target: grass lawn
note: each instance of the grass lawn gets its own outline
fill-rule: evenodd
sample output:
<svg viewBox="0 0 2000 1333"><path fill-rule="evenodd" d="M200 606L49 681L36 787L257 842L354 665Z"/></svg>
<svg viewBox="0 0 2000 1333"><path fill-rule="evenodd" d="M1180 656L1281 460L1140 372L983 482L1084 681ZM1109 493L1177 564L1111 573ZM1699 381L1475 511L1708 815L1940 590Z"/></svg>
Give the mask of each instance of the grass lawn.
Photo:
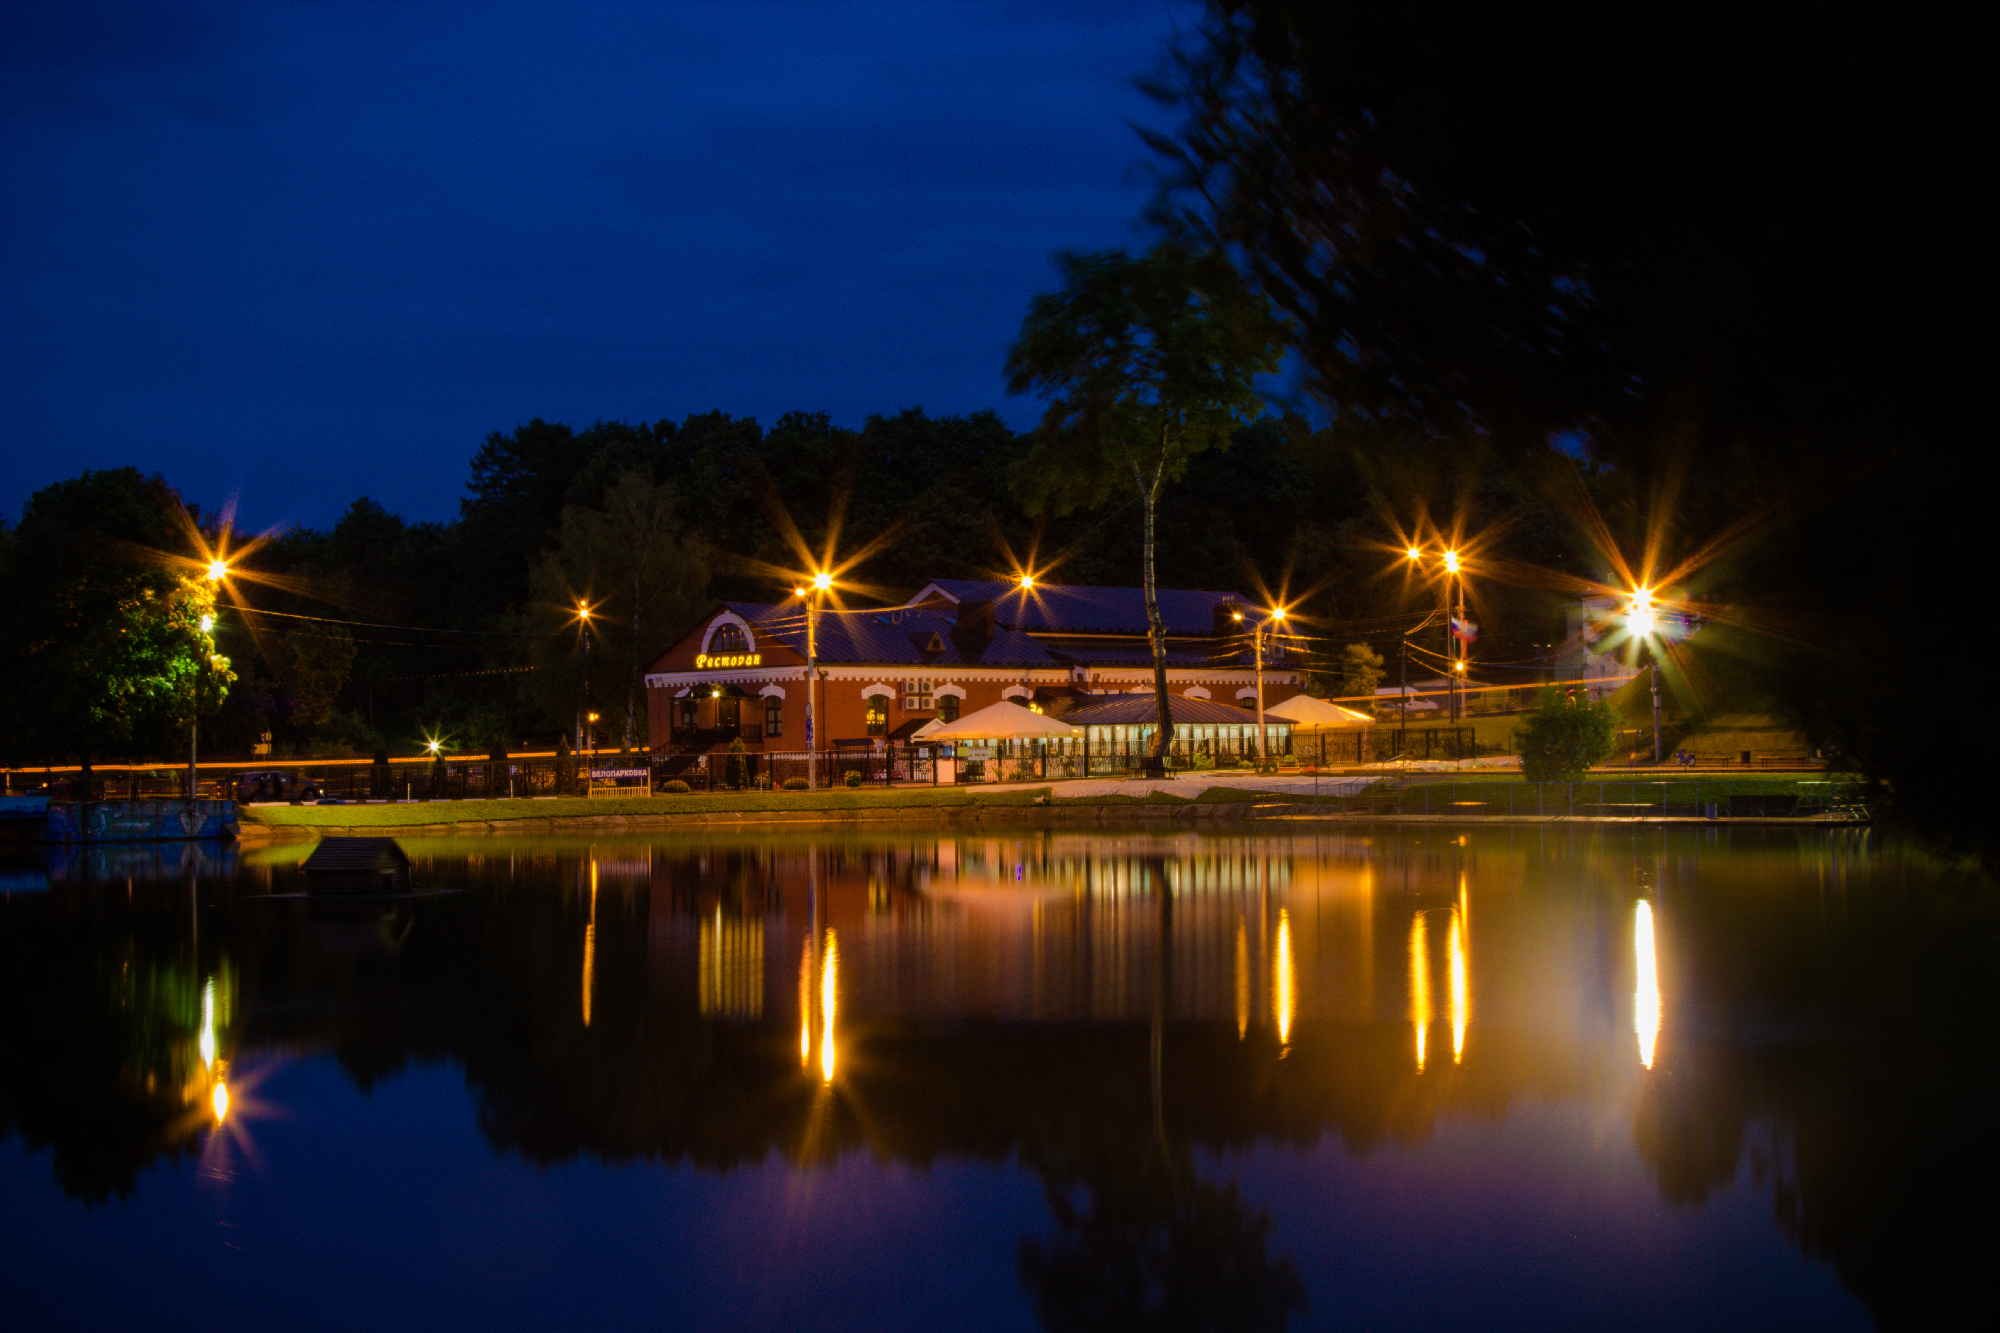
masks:
<svg viewBox="0 0 2000 1333"><path fill-rule="evenodd" d="M1116 795L1062 797L1047 787L988 793L971 789L918 787L817 792L750 792L700 793L624 798L573 798L478 800L308 806L262 806L242 811L243 822L271 826L336 827L400 827L442 824L617 815L699 815L737 813L1023 807L1031 807L1044 800L1051 806L1185 805L1195 803L1232 803L1269 798L1265 794L1236 788L1213 787L1190 799L1161 792L1144 797Z"/></svg>

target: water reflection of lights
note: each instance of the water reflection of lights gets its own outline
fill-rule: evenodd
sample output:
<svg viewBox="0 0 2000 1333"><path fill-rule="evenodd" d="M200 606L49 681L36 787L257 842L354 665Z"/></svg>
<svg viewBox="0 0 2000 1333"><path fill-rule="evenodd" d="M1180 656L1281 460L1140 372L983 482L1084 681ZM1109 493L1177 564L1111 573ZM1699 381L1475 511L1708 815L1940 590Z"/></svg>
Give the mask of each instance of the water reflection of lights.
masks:
<svg viewBox="0 0 2000 1333"><path fill-rule="evenodd" d="M1240 915L1237 920L1235 944L1235 1010L1240 1042L1247 1037L1247 1029L1250 1013L1250 988L1247 925Z"/></svg>
<svg viewBox="0 0 2000 1333"><path fill-rule="evenodd" d="M1289 1033L1295 1009L1295 987L1291 934L1288 911L1281 908L1276 938L1273 995L1274 1018L1281 1047L1281 1059L1289 1045Z"/></svg>
<svg viewBox="0 0 2000 1333"><path fill-rule="evenodd" d="M1461 915L1455 908L1452 913L1448 938L1449 1000L1452 1029L1452 1048L1454 1065L1462 1061L1469 1006L1467 966Z"/></svg>
<svg viewBox="0 0 2000 1333"><path fill-rule="evenodd" d="M1429 989L1429 965L1425 916L1421 910L1413 915L1409 944L1410 1016L1414 1028L1416 1068L1421 1073L1425 1069L1427 1029L1432 1017Z"/></svg>
<svg viewBox="0 0 2000 1333"><path fill-rule="evenodd" d="M813 942L808 938L803 947L800 971L800 993L799 1008L801 1020L800 1050L802 1067L809 1068L811 1057L813 948Z"/></svg>
<svg viewBox="0 0 2000 1333"><path fill-rule="evenodd" d="M836 1059L834 1033L838 996L839 955L836 932L828 928L826 941L825 962L821 978L821 996L822 1026L820 1063L823 1081L830 1084L834 1076Z"/></svg>
<svg viewBox="0 0 2000 1333"><path fill-rule="evenodd" d="M598 883L598 865L594 857L590 863L590 891L589 916L584 945L582 977L582 1024L588 1029L592 1020L592 1003L594 984L595 919Z"/></svg>
<svg viewBox="0 0 2000 1333"><path fill-rule="evenodd" d="M219 1126L226 1120L230 1099L226 1082L218 1080L214 1085L210 1100L215 1120Z"/></svg>
<svg viewBox="0 0 2000 1333"><path fill-rule="evenodd" d="M1635 908L1634 937L1637 978L1635 997L1634 1024L1642 1067L1650 1070L1653 1066L1656 1041L1661 1021L1661 1003L1657 973L1653 914L1649 901L1640 898Z"/></svg>
<svg viewBox="0 0 2000 1333"><path fill-rule="evenodd" d="M211 978L205 983L202 998L202 1013L198 1044L199 1055L205 1068L214 1066L217 1050L215 1023L215 980Z"/></svg>

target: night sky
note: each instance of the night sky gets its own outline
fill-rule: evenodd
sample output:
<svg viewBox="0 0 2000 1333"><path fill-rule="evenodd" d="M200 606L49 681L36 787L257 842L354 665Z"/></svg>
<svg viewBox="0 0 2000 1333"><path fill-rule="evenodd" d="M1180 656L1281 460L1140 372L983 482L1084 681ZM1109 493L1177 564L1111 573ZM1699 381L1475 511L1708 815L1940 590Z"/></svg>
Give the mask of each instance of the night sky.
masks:
<svg viewBox="0 0 2000 1333"><path fill-rule="evenodd" d="M5 345L0 377L0 509L11 521L33 490L87 468L136 464L208 507L238 496L244 525L326 524L363 493L412 518L451 518L479 441L527 420L651 420L716 409L771 422L785 410L824 411L846 426L916 404L937 415L995 407L1016 427L1033 422L1034 403L1005 397L1000 363L1032 293L1052 286L1051 250L1139 243L1146 153L1130 125L1161 116L1133 85L1195 11L1167 0L1078 3L580 3L114 4L12 0L0 10L1 251Z"/></svg>

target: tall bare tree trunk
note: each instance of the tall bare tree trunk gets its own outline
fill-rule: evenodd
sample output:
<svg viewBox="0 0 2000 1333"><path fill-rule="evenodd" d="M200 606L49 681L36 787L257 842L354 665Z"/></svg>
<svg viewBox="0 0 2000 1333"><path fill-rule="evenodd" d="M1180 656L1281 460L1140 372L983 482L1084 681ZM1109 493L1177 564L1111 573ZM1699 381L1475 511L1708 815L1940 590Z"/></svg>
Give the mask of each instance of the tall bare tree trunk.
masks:
<svg viewBox="0 0 2000 1333"><path fill-rule="evenodd" d="M1149 758L1161 762L1169 751L1173 736L1166 672L1166 635L1158 604L1155 577L1155 507L1164 472L1166 449L1164 439L1161 456L1149 484L1143 477L1135 461L1132 468L1143 499L1143 591L1154 664L1154 686L1157 710L1157 723Z"/></svg>

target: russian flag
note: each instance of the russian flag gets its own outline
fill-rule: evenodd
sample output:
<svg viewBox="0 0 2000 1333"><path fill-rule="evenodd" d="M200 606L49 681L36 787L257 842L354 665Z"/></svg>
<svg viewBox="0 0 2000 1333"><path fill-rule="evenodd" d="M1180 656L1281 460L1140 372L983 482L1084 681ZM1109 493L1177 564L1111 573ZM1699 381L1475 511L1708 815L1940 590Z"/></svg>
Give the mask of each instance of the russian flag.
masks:
<svg viewBox="0 0 2000 1333"><path fill-rule="evenodd" d="M1475 623L1453 617L1450 621L1450 628L1452 635L1464 642L1469 643L1475 641L1478 636L1478 628Z"/></svg>

